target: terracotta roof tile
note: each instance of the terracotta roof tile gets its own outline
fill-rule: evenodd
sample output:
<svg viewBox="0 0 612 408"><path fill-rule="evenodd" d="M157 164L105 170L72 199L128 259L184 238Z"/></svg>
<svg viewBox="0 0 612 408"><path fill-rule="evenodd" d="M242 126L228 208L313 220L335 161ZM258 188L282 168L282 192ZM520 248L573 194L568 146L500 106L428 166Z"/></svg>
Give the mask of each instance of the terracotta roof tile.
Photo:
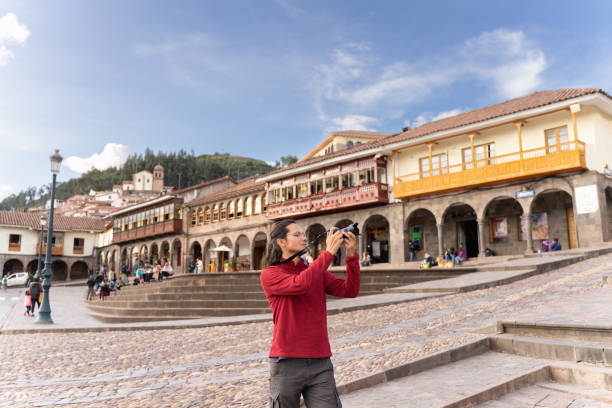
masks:
<svg viewBox="0 0 612 408"><path fill-rule="evenodd" d="M225 190L196 199L191 201L186 204L189 207L199 206L200 205L226 199L257 191L264 191L265 183L263 182L257 182L256 179L260 175L257 175L241 181L240 183Z"/></svg>
<svg viewBox="0 0 612 408"><path fill-rule="evenodd" d="M100 218L80 217L74 217L54 215L54 230L65 231L77 230L86 231L104 231L106 222ZM0 211L0 225L5 225L25 227L30 227L36 229L40 229L40 213L32 212Z"/></svg>
<svg viewBox="0 0 612 408"><path fill-rule="evenodd" d="M175 191L178 194L189 191L209 185L224 181L229 180L235 183L237 182L230 176L225 176L219 178L208 181L207 181Z"/></svg>
<svg viewBox="0 0 612 408"><path fill-rule="evenodd" d="M388 133L371 131L357 130L344 130L332 132L332 135L340 136L359 137L366 137L373 138L377 139L387 137L393 135L393 133Z"/></svg>

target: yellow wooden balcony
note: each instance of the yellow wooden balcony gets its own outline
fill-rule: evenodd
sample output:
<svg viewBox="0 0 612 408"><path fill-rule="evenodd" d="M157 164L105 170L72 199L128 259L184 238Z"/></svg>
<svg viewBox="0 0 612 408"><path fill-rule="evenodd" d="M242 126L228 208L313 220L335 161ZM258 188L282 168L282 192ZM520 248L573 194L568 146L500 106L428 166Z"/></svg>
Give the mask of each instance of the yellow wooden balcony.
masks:
<svg viewBox="0 0 612 408"><path fill-rule="evenodd" d="M400 199L481 186L504 183L539 176L574 171L586 168L584 143L579 141L573 141L564 143L506 154L473 162L458 164L422 172L396 176L394 184L394 197Z"/></svg>

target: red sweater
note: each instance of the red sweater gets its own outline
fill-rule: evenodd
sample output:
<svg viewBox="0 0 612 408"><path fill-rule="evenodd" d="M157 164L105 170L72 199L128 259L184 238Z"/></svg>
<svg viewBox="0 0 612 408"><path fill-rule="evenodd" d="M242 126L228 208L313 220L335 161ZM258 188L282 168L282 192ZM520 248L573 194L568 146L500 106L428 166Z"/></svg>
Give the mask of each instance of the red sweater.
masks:
<svg viewBox="0 0 612 408"><path fill-rule="evenodd" d="M317 358L330 357L332 354L328 338L327 325L326 294L341 297L355 297L359 294L360 278L360 270L357 254L346 258L347 280L340 279L327 270L334 257L329 251L325 251L308 267L301 259L296 266L293 261L265 268L261 274L261 282L273 313L274 330L269 357Z"/></svg>

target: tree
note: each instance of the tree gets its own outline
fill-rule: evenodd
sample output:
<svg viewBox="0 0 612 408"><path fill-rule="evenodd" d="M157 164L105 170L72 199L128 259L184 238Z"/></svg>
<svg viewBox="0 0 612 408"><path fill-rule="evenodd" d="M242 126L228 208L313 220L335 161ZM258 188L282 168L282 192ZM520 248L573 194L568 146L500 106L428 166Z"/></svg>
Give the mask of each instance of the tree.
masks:
<svg viewBox="0 0 612 408"><path fill-rule="evenodd" d="M276 160L276 167L286 167L297 162L298 160L297 156L291 155L286 155L288 156L283 156L280 158L280 162Z"/></svg>

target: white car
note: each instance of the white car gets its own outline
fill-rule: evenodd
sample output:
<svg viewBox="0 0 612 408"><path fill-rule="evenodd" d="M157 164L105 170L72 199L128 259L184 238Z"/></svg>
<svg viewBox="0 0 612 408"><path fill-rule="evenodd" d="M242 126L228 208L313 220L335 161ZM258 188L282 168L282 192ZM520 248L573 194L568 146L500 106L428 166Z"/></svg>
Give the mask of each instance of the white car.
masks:
<svg viewBox="0 0 612 408"><path fill-rule="evenodd" d="M13 286L25 286L26 283L28 279L28 273L24 272L20 272L13 274L9 275L7 281L7 285L8 287Z"/></svg>

